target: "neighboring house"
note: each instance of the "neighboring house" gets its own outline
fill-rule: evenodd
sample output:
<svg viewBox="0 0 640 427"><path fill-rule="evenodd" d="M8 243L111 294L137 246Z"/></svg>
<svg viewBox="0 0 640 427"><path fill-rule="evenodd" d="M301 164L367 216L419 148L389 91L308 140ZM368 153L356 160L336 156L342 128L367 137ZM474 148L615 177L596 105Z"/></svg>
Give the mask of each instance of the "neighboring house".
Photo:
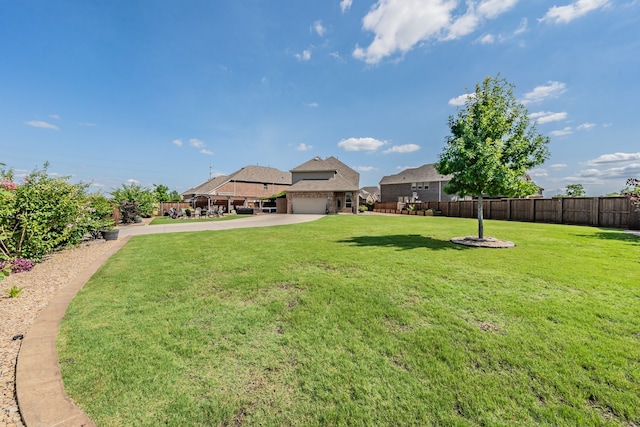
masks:
<svg viewBox="0 0 640 427"><path fill-rule="evenodd" d="M374 186L364 187L360 189L359 194L359 205L373 204L378 201L379 201L380 197L380 192L379 188Z"/></svg>
<svg viewBox="0 0 640 427"><path fill-rule="evenodd" d="M323 214L346 213L357 213L358 209L359 173L332 156L325 159L316 157L291 170L292 178L292 185L287 191L287 213Z"/></svg>
<svg viewBox="0 0 640 427"><path fill-rule="evenodd" d="M380 183L380 202L406 202L404 203L419 202L440 201L440 202L456 200L458 198L454 195L449 195L444 192L444 187L450 181L450 176L438 173L433 164L426 164L417 168L412 168L406 169L397 174L383 177Z"/></svg>
<svg viewBox="0 0 640 427"><path fill-rule="evenodd" d="M284 172L274 168L258 166L247 166L227 176L217 176L205 182L182 193L183 200L191 202L193 207L209 208L214 205L226 206L227 212L237 206L258 208L262 206L261 198L268 197L289 189L292 177L290 172Z"/></svg>

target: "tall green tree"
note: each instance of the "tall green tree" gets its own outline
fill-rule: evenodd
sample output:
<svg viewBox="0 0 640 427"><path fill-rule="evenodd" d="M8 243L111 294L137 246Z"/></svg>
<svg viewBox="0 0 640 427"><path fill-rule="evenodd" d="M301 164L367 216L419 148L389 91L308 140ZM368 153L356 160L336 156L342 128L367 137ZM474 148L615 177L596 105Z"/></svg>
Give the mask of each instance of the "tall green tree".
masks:
<svg viewBox="0 0 640 427"><path fill-rule="evenodd" d="M587 194L586 193L582 184L568 184L565 189L565 197L583 197Z"/></svg>
<svg viewBox="0 0 640 427"><path fill-rule="evenodd" d="M535 123L530 122L526 107L517 101L513 94L514 86L499 76L485 78L481 84L476 84L475 93L468 96L464 107L458 110L456 116L450 116L448 122L451 133L446 139L446 144L435 166L439 173L452 176L444 190L449 194L457 194L462 197L470 195L478 197L478 237L484 240L483 211L482 202L484 196L493 197L499 196L514 197L532 195L538 191L534 183L524 178L527 170L543 163L549 156L548 144L549 138L538 133Z"/></svg>

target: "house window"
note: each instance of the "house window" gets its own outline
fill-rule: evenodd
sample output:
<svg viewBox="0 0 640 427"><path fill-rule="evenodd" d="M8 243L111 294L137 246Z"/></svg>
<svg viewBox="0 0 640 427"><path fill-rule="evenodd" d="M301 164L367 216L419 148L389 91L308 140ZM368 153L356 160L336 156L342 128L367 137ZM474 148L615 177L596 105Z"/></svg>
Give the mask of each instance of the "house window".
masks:
<svg viewBox="0 0 640 427"><path fill-rule="evenodd" d="M268 190L268 184L263 184L263 188L264 190Z"/></svg>
<svg viewBox="0 0 640 427"><path fill-rule="evenodd" d="M416 184L415 182L411 184L411 190L416 190L417 186L417 182Z"/></svg>
<svg viewBox="0 0 640 427"><path fill-rule="evenodd" d="M423 188L423 183L418 183L417 185L417 189L420 190L424 189Z"/></svg>
<svg viewBox="0 0 640 427"><path fill-rule="evenodd" d="M352 194L351 192L347 192L346 194L345 192L345 208L351 208L352 200Z"/></svg>
<svg viewBox="0 0 640 427"><path fill-rule="evenodd" d="M423 188L424 190L428 190L429 188L429 187L428 183L424 183Z"/></svg>

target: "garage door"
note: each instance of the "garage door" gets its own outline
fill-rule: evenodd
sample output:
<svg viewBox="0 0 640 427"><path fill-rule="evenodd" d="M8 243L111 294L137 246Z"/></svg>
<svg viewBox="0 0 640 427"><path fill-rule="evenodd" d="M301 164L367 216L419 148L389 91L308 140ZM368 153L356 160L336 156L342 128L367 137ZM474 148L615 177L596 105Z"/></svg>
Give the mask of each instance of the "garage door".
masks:
<svg viewBox="0 0 640 427"><path fill-rule="evenodd" d="M294 198L292 201L293 214L325 214L326 210L327 198Z"/></svg>

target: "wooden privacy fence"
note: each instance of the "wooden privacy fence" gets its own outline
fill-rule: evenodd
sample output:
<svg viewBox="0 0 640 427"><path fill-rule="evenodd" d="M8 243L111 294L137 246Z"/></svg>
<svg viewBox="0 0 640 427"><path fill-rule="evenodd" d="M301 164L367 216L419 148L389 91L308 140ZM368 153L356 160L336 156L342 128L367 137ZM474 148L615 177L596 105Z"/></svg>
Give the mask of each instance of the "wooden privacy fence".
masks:
<svg viewBox="0 0 640 427"><path fill-rule="evenodd" d="M483 217L487 219L579 225L631 229L636 230L640 229L640 213L630 201L623 197L581 197L579 198L553 198L509 199L483 200ZM452 217L477 218L478 200L471 201L441 202L428 202L414 203L416 210L423 210L432 209L442 215ZM396 202L376 202L374 206L374 212L397 213L402 213L408 204Z"/></svg>

